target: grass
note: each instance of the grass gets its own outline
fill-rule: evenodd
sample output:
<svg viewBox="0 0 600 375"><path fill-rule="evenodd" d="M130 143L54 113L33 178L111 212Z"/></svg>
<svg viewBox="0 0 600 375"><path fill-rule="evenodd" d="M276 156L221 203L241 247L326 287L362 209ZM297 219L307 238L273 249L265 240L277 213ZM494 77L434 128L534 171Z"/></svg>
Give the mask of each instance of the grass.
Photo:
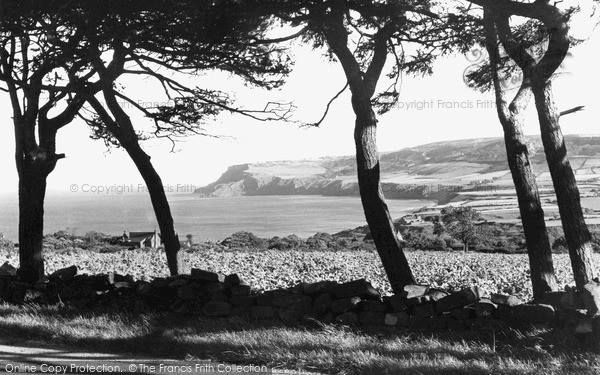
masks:
<svg viewBox="0 0 600 375"><path fill-rule="evenodd" d="M573 343L565 344L560 332L542 330L524 332L508 329L498 332L442 332L402 330L389 328L363 329L316 324L293 327L274 322L260 322L245 318L212 319L199 316L190 316L148 312L137 314L107 310L83 311L64 306L18 306L3 304L0 308L0 335L14 345L24 343L71 347L96 352L117 353L173 359L195 359L244 364L265 365L270 368L279 368L336 374L600 374L600 355L580 350Z"/></svg>

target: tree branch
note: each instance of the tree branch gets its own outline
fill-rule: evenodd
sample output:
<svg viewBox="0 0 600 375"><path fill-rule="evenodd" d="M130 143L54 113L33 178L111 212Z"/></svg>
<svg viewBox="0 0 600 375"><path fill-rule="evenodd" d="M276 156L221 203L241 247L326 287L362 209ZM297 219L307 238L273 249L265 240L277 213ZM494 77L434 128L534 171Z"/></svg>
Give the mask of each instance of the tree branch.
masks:
<svg viewBox="0 0 600 375"><path fill-rule="evenodd" d="M506 93L500 82L499 72L500 66L500 58L498 36L493 15L491 10L485 8L483 17L485 37L485 45L490 61L490 67L494 89L498 114L502 121L500 122L505 123L509 118L509 114L508 105L506 97Z"/></svg>
<svg viewBox="0 0 600 375"><path fill-rule="evenodd" d="M585 109L585 106L576 106L578 107L571 108L571 109L560 112L559 117L573 113L580 111Z"/></svg>
<svg viewBox="0 0 600 375"><path fill-rule="evenodd" d="M371 61L364 76L364 80L368 93L369 97L373 96L377 83L387 59L388 52L387 47L388 39L393 33L393 26L390 24L386 24L383 28L378 31L375 36L375 44L373 50L373 56Z"/></svg>
<svg viewBox="0 0 600 375"><path fill-rule="evenodd" d="M327 117L330 107L335 100L348 88L348 82L346 82L346 83L342 89L331 98L327 104L324 112L322 116L317 122L310 124L306 124L306 126L315 127L319 127L325 119Z"/></svg>
<svg viewBox="0 0 600 375"><path fill-rule="evenodd" d="M252 43L250 43L256 45L269 44L275 44L280 43L294 39L302 35L308 31L310 27L306 26L297 32L293 34L284 37L269 39L259 39Z"/></svg>

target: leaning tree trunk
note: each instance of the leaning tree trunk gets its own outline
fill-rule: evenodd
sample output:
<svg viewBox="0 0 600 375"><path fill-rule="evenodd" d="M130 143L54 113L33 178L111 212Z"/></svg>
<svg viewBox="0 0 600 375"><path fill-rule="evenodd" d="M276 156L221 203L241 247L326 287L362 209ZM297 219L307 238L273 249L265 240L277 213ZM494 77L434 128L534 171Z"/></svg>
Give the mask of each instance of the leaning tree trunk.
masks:
<svg viewBox="0 0 600 375"><path fill-rule="evenodd" d="M44 213L44 202L46 190L46 179L48 174L43 162L27 161L24 160L19 162L21 164L19 168L19 232L19 266L18 273L20 280L28 282L35 282L43 279L44 275L43 245Z"/></svg>
<svg viewBox="0 0 600 375"><path fill-rule="evenodd" d="M550 172L553 182L566 241L569 251L576 284L579 290L596 275L592 256L591 235L585 222L580 200L580 196L575 177L569 161L566 147L559 123L559 113L554 103L552 92L551 80L547 80L541 83L535 84L532 87L539 119L542 139Z"/></svg>
<svg viewBox="0 0 600 375"><path fill-rule="evenodd" d="M124 146L137 168L145 182L149 193L161 234L161 239L163 243L166 255L168 265L171 275L177 275L182 272L182 263L179 238L174 229L174 222L161 178L154 168L150 160L150 156L145 153L136 142L132 145Z"/></svg>
<svg viewBox="0 0 600 375"><path fill-rule="evenodd" d="M383 195L380 183L380 168L379 157L376 142L376 135L377 119L368 100L357 103L353 99L354 108L356 115L354 138L355 138L358 181L364 213L375 244L393 291L398 294L405 285L416 283L407 260L404 254Z"/></svg>
<svg viewBox="0 0 600 375"><path fill-rule="evenodd" d="M360 65L348 46L348 33L344 24L345 9L340 6L344 2L335 2L323 25L323 34L329 46L338 59L344 70L352 96L352 107L356 116L354 134L356 150L358 184L365 217L382 263L394 293L400 293L405 285L414 284L415 280L402 248L385 201L380 183L380 164L376 141L377 119L372 107L371 100L386 60L388 51L387 46L391 28L380 29L374 36L373 53L368 67L363 72Z"/></svg>
<svg viewBox="0 0 600 375"><path fill-rule="evenodd" d="M87 99L104 122L109 131L116 137L120 144L127 152L136 166L140 174L146 183L160 231L169 270L171 275L177 275L183 271L179 239L174 229L174 222L161 179L150 160L150 156L145 153L139 145L138 138L130 118L120 106L112 89L112 79L104 77L101 73L101 78L106 80L103 91L107 106L116 120L115 122L103 106L94 97Z"/></svg>
<svg viewBox="0 0 600 375"><path fill-rule="evenodd" d="M487 50L489 55L492 78L496 99L496 105L498 116L503 128L507 158L518 200L523 229L525 236L530 268L530 274L534 299L541 299L547 291L558 290L557 281L554 269L551 249L535 176L532 171L525 139L522 129L523 119L523 112L529 103L531 80L529 73L534 60L529 59L524 47L521 43L512 40L510 36L508 18L504 17L500 18L489 8L484 8L484 26ZM506 51L516 62L525 74L521 86L509 104L506 91L501 82L499 74L503 63L499 52L499 41L503 44Z"/></svg>
<svg viewBox="0 0 600 375"><path fill-rule="evenodd" d="M551 249L536 180L531 168L527 147L521 126L515 118L503 123L504 135L507 157L518 199L519 207L529 258L533 295L536 300L542 298L545 292L557 290L558 287L554 269Z"/></svg>

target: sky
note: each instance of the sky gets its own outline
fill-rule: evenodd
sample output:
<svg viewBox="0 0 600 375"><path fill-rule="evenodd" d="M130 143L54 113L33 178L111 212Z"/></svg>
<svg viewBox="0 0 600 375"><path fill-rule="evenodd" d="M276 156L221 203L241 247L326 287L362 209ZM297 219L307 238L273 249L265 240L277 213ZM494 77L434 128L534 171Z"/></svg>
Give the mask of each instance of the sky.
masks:
<svg viewBox="0 0 600 375"><path fill-rule="evenodd" d="M207 125L206 131L221 138L193 136L177 142L176 152L170 152L172 144L164 140L150 140L142 143L163 180L163 184L180 192L187 192L216 180L230 165L263 161L303 159L354 154L353 128L354 119L348 90L333 103L327 118L318 128L298 127L299 122L313 122L320 118L328 100L344 86L345 78L340 65L324 58L321 51L315 51L306 46L295 45L292 50L296 62L294 70L280 90L268 91L244 86L235 78L220 73L191 78L196 84L216 87L236 94L239 107L260 108L272 100L293 101L296 108L293 117L298 123L259 122L237 115L223 115ZM434 142L458 139L502 136L502 130L498 121L492 93L481 93L469 89L463 81L463 72L473 63L466 56L456 55L436 61L433 76L403 78L400 88L400 100L396 108L379 118L378 147L383 152ZM82 121L76 120L60 131L57 140L57 153L66 153L66 158L59 161L55 170L48 178L48 191L68 192L73 187L90 190L115 186L144 184L138 172L124 151L120 149L107 150L102 142L89 139L90 131ZM573 26L572 34L591 37L586 43L573 48L554 84L555 102L561 110L584 105L586 110L561 118L561 124L564 134L598 134L599 96L596 91L600 84L596 61L600 43L598 32L585 27ZM0 163L2 170L0 193L15 195L18 180L14 162L14 136L8 95L0 91ZM160 90L149 80L129 79L122 82L135 98L144 101L164 101ZM526 117L525 134L540 134L532 102ZM145 124L146 120L131 113L137 124Z"/></svg>

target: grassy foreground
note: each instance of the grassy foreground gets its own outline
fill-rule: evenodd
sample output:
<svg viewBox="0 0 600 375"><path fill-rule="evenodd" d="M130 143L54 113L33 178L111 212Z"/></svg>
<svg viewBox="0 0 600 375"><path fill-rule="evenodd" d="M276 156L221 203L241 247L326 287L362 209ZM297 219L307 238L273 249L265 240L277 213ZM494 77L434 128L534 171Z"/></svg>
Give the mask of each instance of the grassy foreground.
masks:
<svg viewBox="0 0 600 375"><path fill-rule="evenodd" d="M333 374L600 374L600 355L581 350L575 342L564 342L567 335L550 331L522 332L510 329L493 332L448 332L401 330L396 328L360 329L314 323L310 326L289 327L277 322L254 321L248 318L211 319L200 316L148 312L134 314L123 311L95 310L78 310L65 306L16 306L0 303L0 336L4 342L20 345L75 347L79 350L183 360L197 359L240 364L264 365L272 369L297 370ZM390 291L377 253L368 250L338 251L297 250L204 249L183 251L186 265L226 274L237 273L256 290L266 290L294 285L301 281L309 282L328 279L342 282L364 277L386 295ZM527 256L522 254L492 254L449 252L414 251L406 253L419 282L446 289L459 289L467 285L478 285L490 292L514 294L526 300L531 296ZM76 264L80 273L92 274L110 272L133 275L138 280L167 275L164 253L158 250L119 250L105 253L94 249L75 248L65 241L70 247L45 251L47 273ZM554 260L561 285L570 283L572 279L567 254L556 254ZM0 251L0 262L18 263L17 253ZM600 261L600 254L593 255Z"/></svg>
<svg viewBox="0 0 600 375"><path fill-rule="evenodd" d="M198 316L187 316L158 313L133 314L113 311L82 311L63 306L16 306L4 304L0 306L0 334L8 343L74 347L80 350L188 360L211 360L240 364L266 365L269 369L284 369L336 374L600 374L600 355L575 349L574 343L565 343L559 332L542 331L522 332L510 329L500 332L439 332L390 329L362 330L339 326L314 324L310 326L290 327L274 322L259 322L244 318L211 319Z"/></svg>

